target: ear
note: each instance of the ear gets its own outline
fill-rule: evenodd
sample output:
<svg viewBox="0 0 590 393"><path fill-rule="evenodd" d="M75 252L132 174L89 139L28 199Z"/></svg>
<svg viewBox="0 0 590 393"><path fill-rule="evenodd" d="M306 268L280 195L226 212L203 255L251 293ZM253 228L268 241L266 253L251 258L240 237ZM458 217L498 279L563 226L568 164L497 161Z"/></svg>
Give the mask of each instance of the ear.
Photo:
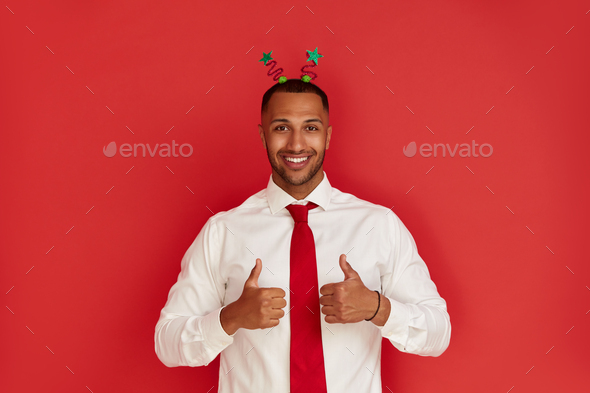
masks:
<svg viewBox="0 0 590 393"><path fill-rule="evenodd" d="M327 128L327 132L326 145L325 149L328 149L332 131L332 125L331 125Z"/></svg>
<svg viewBox="0 0 590 393"><path fill-rule="evenodd" d="M264 138L264 131L263 127L259 124L258 126L259 132L263 145L263 146L266 150L265 136Z"/></svg>

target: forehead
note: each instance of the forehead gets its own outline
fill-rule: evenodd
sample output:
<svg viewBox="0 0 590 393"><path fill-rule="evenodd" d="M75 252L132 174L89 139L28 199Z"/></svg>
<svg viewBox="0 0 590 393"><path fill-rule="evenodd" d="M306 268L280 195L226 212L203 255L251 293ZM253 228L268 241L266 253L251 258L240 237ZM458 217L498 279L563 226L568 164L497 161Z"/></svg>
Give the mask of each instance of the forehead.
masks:
<svg viewBox="0 0 590 393"><path fill-rule="evenodd" d="M273 94L268 103L266 114L267 117L272 118L280 116L290 116L294 117L309 116L325 116L321 97L314 93L296 93L278 92Z"/></svg>

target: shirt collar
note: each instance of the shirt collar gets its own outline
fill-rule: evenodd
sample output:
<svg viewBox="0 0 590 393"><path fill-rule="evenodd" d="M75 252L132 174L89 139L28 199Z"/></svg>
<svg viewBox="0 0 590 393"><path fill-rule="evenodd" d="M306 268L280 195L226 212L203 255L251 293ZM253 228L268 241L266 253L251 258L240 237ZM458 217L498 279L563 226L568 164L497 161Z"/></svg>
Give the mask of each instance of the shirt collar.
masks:
<svg viewBox="0 0 590 393"><path fill-rule="evenodd" d="M323 179L307 197L300 201L298 201L274 183L271 175L266 190L266 194L271 212L273 214L284 208L288 205L297 202L306 201L315 203L326 211L329 205L332 187L324 170L323 172Z"/></svg>

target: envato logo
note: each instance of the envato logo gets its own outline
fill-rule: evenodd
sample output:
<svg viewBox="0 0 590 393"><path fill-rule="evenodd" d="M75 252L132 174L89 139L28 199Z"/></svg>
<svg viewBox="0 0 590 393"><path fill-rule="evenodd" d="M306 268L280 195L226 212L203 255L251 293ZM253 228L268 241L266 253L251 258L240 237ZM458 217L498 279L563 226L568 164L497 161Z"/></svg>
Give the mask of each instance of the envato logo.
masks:
<svg viewBox="0 0 590 393"><path fill-rule="evenodd" d="M153 148L148 144L145 145L141 143L132 145L127 143L121 144L118 150L120 155L123 157L131 157L129 156L137 157L139 149L142 156L146 158L146 150L151 157L154 157L158 153L160 157L189 157L193 154L193 149L191 145L187 143L180 145L176 144L174 140L172 140L172 146L166 143L162 144L156 144ZM106 147L103 147L103 152L106 157L113 157L117 152L117 147L115 141L109 143ZM178 154L175 152L178 146Z"/></svg>
<svg viewBox="0 0 590 393"><path fill-rule="evenodd" d="M403 152L406 157L413 157L419 149L421 157L437 157L437 152L442 153L442 157L446 157L447 151L450 157L454 157L458 149L459 157L488 157L492 155L493 151L493 147L489 144L485 143L479 146L473 139L471 145L464 143L460 145L456 143L453 150L447 143L446 145L441 143L432 145L427 143L421 144L418 150L416 142L412 141L407 146L403 147ZM480 149L476 149L478 145Z"/></svg>

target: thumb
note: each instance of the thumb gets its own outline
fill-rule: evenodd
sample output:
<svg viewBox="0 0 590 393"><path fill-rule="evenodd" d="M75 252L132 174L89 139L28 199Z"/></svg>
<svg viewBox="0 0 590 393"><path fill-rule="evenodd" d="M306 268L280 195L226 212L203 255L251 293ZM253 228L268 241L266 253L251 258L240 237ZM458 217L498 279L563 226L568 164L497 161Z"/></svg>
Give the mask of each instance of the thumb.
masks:
<svg viewBox="0 0 590 393"><path fill-rule="evenodd" d="M252 287L259 287L258 284L258 279L260 275L262 268L262 262L260 258L257 258L255 267L252 270L245 284L245 286Z"/></svg>
<svg viewBox="0 0 590 393"><path fill-rule="evenodd" d="M358 277L358 274L347 261L346 259L346 255L345 254L341 254L339 262L342 270L345 276L345 280L347 279L354 278Z"/></svg>

